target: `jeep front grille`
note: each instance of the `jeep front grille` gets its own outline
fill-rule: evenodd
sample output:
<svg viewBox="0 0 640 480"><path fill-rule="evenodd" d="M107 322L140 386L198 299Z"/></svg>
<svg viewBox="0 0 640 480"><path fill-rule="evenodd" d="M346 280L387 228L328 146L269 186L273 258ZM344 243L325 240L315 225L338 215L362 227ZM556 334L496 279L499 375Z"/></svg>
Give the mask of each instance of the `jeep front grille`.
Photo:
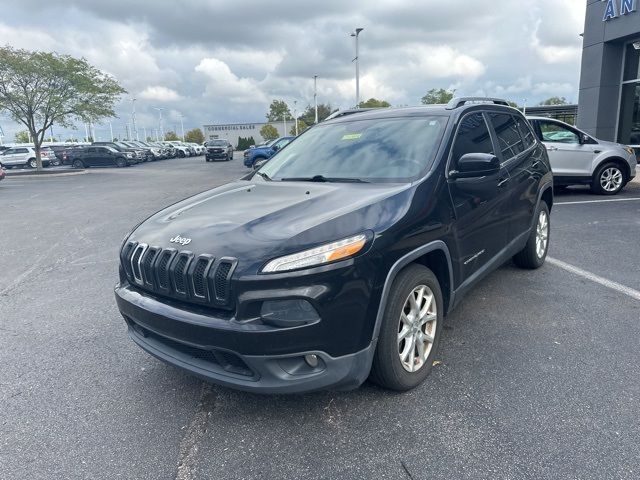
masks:
<svg viewBox="0 0 640 480"><path fill-rule="evenodd" d="M190 251L181 251L171 248L164 249L142 243L128 242L121 251L121 263L130 283L135 286L153 293L177 299L228 309L234 308L231 292L231 277L237 263L235 259L225 257L218 259L206 254L196 256Z"/></svg>

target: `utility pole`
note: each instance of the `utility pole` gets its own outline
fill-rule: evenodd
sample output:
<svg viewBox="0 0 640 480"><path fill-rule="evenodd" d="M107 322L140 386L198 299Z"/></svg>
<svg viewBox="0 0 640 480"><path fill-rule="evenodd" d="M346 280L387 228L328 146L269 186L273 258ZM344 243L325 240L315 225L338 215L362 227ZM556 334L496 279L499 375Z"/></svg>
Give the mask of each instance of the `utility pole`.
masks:
<svg viewBox="0 0 640 480"><path fill-rule="evenodd" d="M356 108L359 108L360 102L359 74L359 35L365 28L356 28L354 33L351 33L350 36L355 37L355 45L356 55L354 59L356 67Z"/></svg>
<svg viewBox="0 0 640 480"><path fill-rule="evenodd" d="M155 109L159 112L159 131L160 137L164 140L163 124L161 123L163 122L162 115L163 108L161 107L152 107Z"/></svg>
<svg viewBox="0 0 640 480"><path fill-rule="evenodd" d="M318 76L317 74L313 76L314 80L314 96L315 116L315 122L313 123L317 124L318 122L318 112L317 93L317 80Z"/></svg>
<svg viewBox="0 0 640 480"><path fill-rule="evenodd" d="M184 116L181 112L180 114L181 129L182 135L182 139L183 143L185 141L185 137L183 121Z"/></svg>
<svg viewBox="0 0 640 480"><path fill-rule="evenodd" d="M135 140L139 140L137 127L136 124L136 118L135 105L136 99L134 96L132 99L132 123L133 135L135 135Z"/></svg>

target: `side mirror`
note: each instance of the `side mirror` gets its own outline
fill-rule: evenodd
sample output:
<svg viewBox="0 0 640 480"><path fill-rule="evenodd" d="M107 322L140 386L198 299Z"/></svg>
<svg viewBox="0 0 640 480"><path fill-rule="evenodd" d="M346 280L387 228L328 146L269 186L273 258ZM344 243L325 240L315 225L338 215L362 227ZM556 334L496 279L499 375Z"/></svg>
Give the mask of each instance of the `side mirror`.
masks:
<svg viewBox="0 0 640 480"><path fill-rule="evenodd" d="M457 170L451 171L449 176L452 178L468 178L486 176L496 174L500 168L500 162L496 156L492 154L476 153L469 153L462 156L457 163Z"/></svg>
<svg viewBox="0 0 640 480"><path fill-rule="evenodd" d="M278 145L274 145L273 147L272 145L272 150L275 152L279 150L279 146Z"/></svg>
<svg viewBox="0 0 640 480"><path fill-rule="evenodd" d="M580 144L586 144L590 143L591 139L590 138L587 134L581 134L580 137Z"/></svg>

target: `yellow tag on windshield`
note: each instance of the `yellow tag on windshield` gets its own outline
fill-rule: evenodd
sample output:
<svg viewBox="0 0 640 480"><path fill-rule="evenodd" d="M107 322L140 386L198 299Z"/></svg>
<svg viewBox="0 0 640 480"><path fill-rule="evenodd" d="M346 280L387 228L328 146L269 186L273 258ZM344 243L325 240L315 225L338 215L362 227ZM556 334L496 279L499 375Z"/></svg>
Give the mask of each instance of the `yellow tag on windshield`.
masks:
<svg viewBox="0 0 640 480"><path fill-rule="evenodd" d="M342 140L353 140L358 139L363 135L360 133L356 133L352 134L345 134L342 138Z"/></svg>

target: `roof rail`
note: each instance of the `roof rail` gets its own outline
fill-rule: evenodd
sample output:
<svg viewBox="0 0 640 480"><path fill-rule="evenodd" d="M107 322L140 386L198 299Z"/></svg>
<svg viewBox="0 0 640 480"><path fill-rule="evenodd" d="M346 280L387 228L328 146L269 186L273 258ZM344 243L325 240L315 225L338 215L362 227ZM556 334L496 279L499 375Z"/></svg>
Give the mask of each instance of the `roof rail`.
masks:
<svg viewBox="0 0 640 480"><path fill-rule="evenodd" d="M468 103L492 103L496 105L510 106L506 100L502 99L486 97L455 97L447 104L446 109L451 110L458 108Z"/></svg>
<svg viewBox="0 0 640 480"><path fill-rule="evenodd" d="M326 121L345 116L355 114L362 113L373 110L377 109L379 108L352 108L354 109L339 110L333 113L327 117L324 121Z"/></svg>

